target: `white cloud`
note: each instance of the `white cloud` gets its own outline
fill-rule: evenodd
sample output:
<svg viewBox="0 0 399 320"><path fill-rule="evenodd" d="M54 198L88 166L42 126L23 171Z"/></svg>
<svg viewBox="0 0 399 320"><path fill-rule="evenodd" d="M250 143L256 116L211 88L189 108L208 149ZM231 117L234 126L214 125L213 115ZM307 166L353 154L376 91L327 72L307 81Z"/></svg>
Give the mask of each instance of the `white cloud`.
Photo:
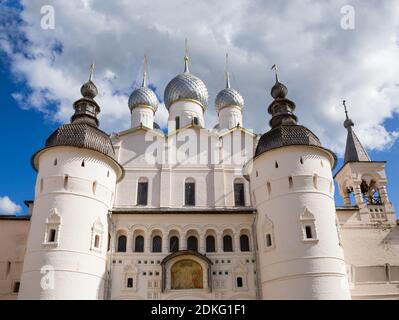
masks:
<svg viewBox="0 0 399 320"><path fill-rule="evenodd" d="M15 203L7 196L0 196L0 215L10 215L18 213L22 210L21 206Z"/></svg>
<svg viewBox="0 0 399 320"><path fill-rule="evenodd" d="M269 118L266 107L271 101L269 89L273 84L273 74L269 69L272 64L279 63L282 81L289 87L289 98L295 101L300 122L314 131L326 146L342 154L344 147L346 133L342 125L344 118L341 101L346 99L357 134L367 148L383 150L390 147L398 137L399 132L389 132L384 126L384 121L394 116L399 110L398 76L399 72L398 45L398 6L395 0L345 1L254 1L236 0L227 2L221 1L142 0L130 1L85 1L71 0L45 1L55 7L55 30L40 29L40 1L25 0L21 17L25 23L19 25L20 36L29 41L16 41L14 37L0 37L0 46L8 55L15 76L26 81L31 91L14 95L24 108L36 108L56 121L67 122L72 114L72 104L79 96L80 85L87 79L89 64L94 60L96 64L95 82L100 93L97 99L102 109L100 126L107 131L121 131L129 127L130 119L127 100L134 82L139 83L144 52L150 57L149 75L159 97L163 97L163 91L168 81L181 71L185 36L189 39L192 72L204 80L210 93L210 103L206 114L207 126L212 127L218 120L212 103L218 91L223 88L224 52L229 51L233 78L232 84L242 92L246 102L243 124L260 132L266 131ZM354 5L356 16L355 30L343 30L340 26L342 5ZM162 126L166 123L167 110L160 104L156 118ZM57 110L49 109L50 102L56 102Z"/></svg>

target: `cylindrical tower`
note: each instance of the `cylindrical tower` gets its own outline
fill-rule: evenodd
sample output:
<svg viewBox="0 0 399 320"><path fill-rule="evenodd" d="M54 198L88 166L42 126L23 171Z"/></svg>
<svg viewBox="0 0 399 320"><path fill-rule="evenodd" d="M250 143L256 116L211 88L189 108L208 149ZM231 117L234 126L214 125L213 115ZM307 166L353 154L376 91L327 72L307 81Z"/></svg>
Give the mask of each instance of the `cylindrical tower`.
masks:
<svg viewBox="0 0 399 320"><path fill-rule="evenodd" d="M154 128L154 116L156 111L158 107L158 100L155 94L147 85L147 61L145 57L143 76L142 85L138 88L133 91L129 98L128 106L131 112L131 127L136 128L142 126L152 129Z"/></svg>
<svg viewBox="0 0 399 320"><path fill-rule="evenodd" d="M268 110L272 117L270 122L271 130L264 134L259 141L253 161L247 167L258 216L256 228L257 237L258 263L261 282L261 298L266 299L350 299L350 293L342 247L340 243L336 221L336 212L334 200L334 188L332 172L336 159L332 152L322 147L320 141L310 130L297 124L297 119L293 112L296 104L286 98L287 88L276 79L276 83L272 90L273 101Z"/></svg>
<svg viewBox="0 0 399 320"><path fill-rule="evenodd" d="M106 258L108 238L108 215L112 207L116 183L121 177L123 173L122 167L116 162L113 146L108 135L98 129L97 114L101 111L94 99L98 91L90 77L89 81L83 85L81 90L83 97L74 103L75 112L70 124L61 125L47 140L45 147L32 156L32 165L38 172L35 190L35 198L23 269L19 299L102 299L104 292L104 282L106 275Z"/></svg>

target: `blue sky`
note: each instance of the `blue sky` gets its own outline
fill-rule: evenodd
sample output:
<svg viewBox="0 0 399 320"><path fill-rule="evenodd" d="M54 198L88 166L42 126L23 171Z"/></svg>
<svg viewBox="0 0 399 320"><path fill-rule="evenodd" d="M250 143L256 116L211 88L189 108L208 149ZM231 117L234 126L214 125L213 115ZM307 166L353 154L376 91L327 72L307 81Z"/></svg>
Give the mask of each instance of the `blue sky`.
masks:
<svg viewBox="0 0 399 320"><path fill-rule="evenodd" d="M150 81L159 98L163 96L163 89L171 78L182 70L184 38L189 38L191 70L207 84L211 99L206 115L207 127L213 127L217 120L212 101L218 90L223 88L224 54L229 50L233 87L240 90L245 99L244 124L256 132L266 132L269 117L265 110L271 99L268 92L274 80L269 67L276 62L280 65L281 79L288 85L290 98L296 102L300 122L314 131L326 146L342 157L346 133L342 125L344 117L340 101L347 99L350 115L356 124L355 130L374 161L387 160L388 192L395 207L399 205L398 158L399 91L398 86L399 62L398 39L398 7L395 1L351 1L317 2L288 1L278 5L273 2L236 0L227 7L212 1L189 1L182 10L176 11L180 1L135 1L134 5L119 1L40 1L1 1L0 36L0 116L3 150L0 164L5 168L0 186L0 197L7 197L22 208L18 214L27 213L23 201L33 197L36 174L30 164L30 156L43 146L46 138L59 124L68 122L72 112L72 104L79 96L79 86L86 80L89 66L92 61L96 62L96 83L100 90L99 102L102 107L101 121L103 129L108 132L125 130L129 125L128 95L139 80L142 70L143 56L146 52L150 59L149 70ZM350 3L356 10L356 29L348 32L339 27L341 6ZM54 5L57 25L55 29L45 31L40 28L40 8L46 4ZM161 106L156 116L159 123L164 126L167 116L167 110ZM11 7L19 9L15 12L6 9ZM337 204L342 202L337 195ZM302 16L297 12L308 12Z"/></svg>

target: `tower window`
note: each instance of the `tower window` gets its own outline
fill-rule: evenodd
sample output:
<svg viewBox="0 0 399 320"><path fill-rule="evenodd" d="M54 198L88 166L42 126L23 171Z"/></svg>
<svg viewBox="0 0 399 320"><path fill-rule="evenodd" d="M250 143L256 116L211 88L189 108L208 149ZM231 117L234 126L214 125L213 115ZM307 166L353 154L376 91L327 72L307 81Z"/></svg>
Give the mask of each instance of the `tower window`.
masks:
<svg viewBox="0 0 399 320"><path fill-rule="evenodd" d="M195 183L193 182L186 182L185 185L185 205L188 206L195 206Z"/></svg>
<svg viewBox="0 0 399 320"><path fill-rule="evenodd" d="M83 160L81 164L81 167L85 167L85 161Z"/></svg>
<svg viewBox="0 0 399 320"><path fill-rule="evenodd" d="M144 237L140 235L135 238L135 250L133 251L138 252L144 252Z"/></svg>
<svg viewBox="0 0 399 320"><path fill-rule="evenodd" d="M138 184L137 203L139 205L147 205L148 201L148 182L139 182Z"/></svg>
<svg viewBox="0 0 399 320"><path fill-rule="evenodd" d="M127 281L127 288L133 288L133 278L128 278Z"/></svg>
<svg viewBox="0 0 399 320"><path fill-rule="evenodd" d="M54 166L57 166L58 160L57 162L57 158L55 158L54 162Z"/></svg>
<svg viewBox="0 0 399 320"><path fill-rule="evenodd" d="M302 157L300 157L300 163L303 164L304 162Z"/></svg>
<svg viewBox="0 0 399 320"><path fill-rule="evenodd" d="M153 239L153 243L152 252L162 252L162 238L159 236L155 236Z"/></svg>
<svg viewBox="0 0 399 320"><path fill-rule="evenodd" d="M313 235L311 226L305 226L305 229L306 239L313 239Z"/></svg>
<svg viewBox="0 0 399 320"><path fill-rule="evenodd" d="M236 280L236 284L237 288L242 288L243 286L243 281L242 277L237 277Z"/></svg>
<svg viewBox="0 0 399 320"><path fill-rule="evenodd" d="M242 183L234 183L234 192L235 206L245 206L245 201L244 188L244 184Z"/></svg>
<svg viewBox="0 0 399 320"><path fill-rule="evenodd" d="M180 117L175 117L175 126L176 130L180 129Z"/></svg>
<svg viewBox="0 0 399 320"><path fill-rule="evenodd" d="M272 245L272 238L270 233L269 233L267 234L266 235L266 247L271 247Z"/></svg>
<svg viewBox="0 0 399 320"><path fill-rule="evenodd" d="M95 248L99 248L100 246L100 237L99 235L95 235L94 246Z"/></svg>
<svg viewBox="0 0 399 320"><path fill-rule="evenodd" d="M56 236L56 229L50 229L48 235L49 235L48 238L48 242L55 242Z"/></svg>
<svg viewBox="0 0 399 320"><path fill-rule="evenodd" d="M277 161L275 161L275 168L278 168L279 166Z"/></svg>
<svg viewBox="0 0 399 320"><path fill-rule="evenodd" d="M195 125L199 125L199 118L198 117L194 117L193 120L193 124Z"/></svg>
<svg viewBox="0 0 399 320"><path fill-rule="evenodd" d="M215 240L214 236L210 235L209 234L206 238L206 252L214 252L216 251Z"/></svg>
<svg viewBox="0 0 399 320"><path fill-rule="evenodd" d="M187 240L187 249L190 250L194 251L198 251L198 241L196 237L194 236L190 236Z"/></svg>
<svg viewBox="0 0 399 320"><path fill-rule="evenodd" d="M289 188L291 189L293 186L293 178L291 177L289 177Z"/></svg>
<svg viewBox="0 0 399 320"><path fill-rule="evenodd" d="M226 252L231 252L233 251L232 238L231 236L227 235L226 234L223 238L223 251Z"/></svg>
<svg viewBox="0 0 399 320"><path fill-rule="evenodd" d="M240 249L242 252L246 252L250 251L249 243L249 239L247 235L241 235L240 238Z"/></svg>
<svg viewBox="0 0 399 320"><path fill-rule="evenodd" d="M20 281L15 281L13 287L13 293L18 293L20 288Z"/></svg>
<svg viewBox="0 0 399 320"><path fill-rule="evenodd" d="M269 196L271 193L271 183L269 182L267 182L267 189Z"/></svg>
<svg viewBox="0 0 399 320"><path fill-rule="evenodd" d="M125 235L121 235L120 237L119 235L118 241L117 252L126 252L127 237Z"/></svg>
<svg viewBox="0 0 399 320"><path fill-rule="evenodd" d="M170 252L177 252L179 249L179 238L175 236L174 236L170 238L169 245Z"/></svg>

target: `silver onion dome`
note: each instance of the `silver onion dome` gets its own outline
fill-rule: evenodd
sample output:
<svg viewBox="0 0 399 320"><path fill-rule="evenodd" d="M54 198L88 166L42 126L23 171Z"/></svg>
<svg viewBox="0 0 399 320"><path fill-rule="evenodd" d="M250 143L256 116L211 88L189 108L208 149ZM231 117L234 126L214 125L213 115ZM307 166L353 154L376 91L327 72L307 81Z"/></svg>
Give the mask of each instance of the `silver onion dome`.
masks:
<svg viewBox="0 0 399 320"><path fill-rule="evenodd" d="M243 108L244 104L244 100L240 93L236 90L231 88L230 85L229 74L230 73L226 72L226 88L219 92L215 100L215 107L217 112L218 112L225 107L230 106L237 106L241 108Z"/></svg>
<svg viewBox="0 0 399 320"><path fill-rule="evenodd" d="M158 104L158 100L155 94L147 85L147 58L146 55L144 59L143 76L142 85L138 88L133 91L129 98L128 103L129 109L132 111L134 107L141 106L147 106L152 108L154 112L157 110Z"/></svg>
<svg viewBox="0 0 399 320"><path fill-rule="evenodd" d="M129 98L128 105L130 110L138 106L147 106L151 107L154 111L154 113L157 109L158 105L158 100L155 94L150 88L146 87L139 87L133 91Z"/></svg>
<svg viewBox="0 0 399 320"><path fill-rule="evenodd" d="M189 99L190 100L194 100L200 103L204 110L206 109L208 102L208 91L205 85L202 80L195 76L189 73L188 66L188 58L186 54L185 58L185 68L184 73L178 75L170 81L166 87L164 94L164 99L165 105L168 110L173 103L179 100Z"/></svg>

